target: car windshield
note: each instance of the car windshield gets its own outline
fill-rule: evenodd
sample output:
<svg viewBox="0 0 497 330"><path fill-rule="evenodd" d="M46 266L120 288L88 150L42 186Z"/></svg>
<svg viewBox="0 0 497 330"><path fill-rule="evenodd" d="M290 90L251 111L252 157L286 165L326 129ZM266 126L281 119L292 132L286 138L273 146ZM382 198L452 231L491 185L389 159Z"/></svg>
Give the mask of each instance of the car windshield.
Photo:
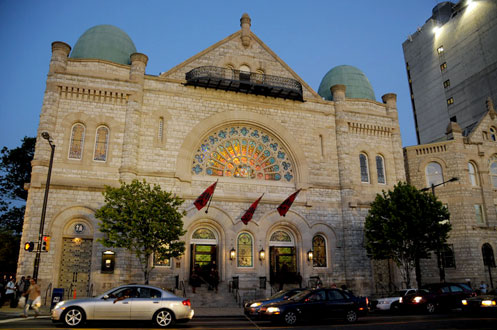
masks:
<svg viewBox="0 0 497 330"><path fill-rule="evenodd" d="M267 299L277 299L282 297L288 294L289 295L290 295L294 294L287 290L283 290L279 291L272 296Z"/></svg>
<svg viewBox="0 0 497 330"><path fill-rule="evenodd" d="M313 291L310 290L305 290L295 295L290 298L289 299L289 300L293 300L298 301L302 299L304 297L311 292Z"/></svg>
<svg viewBox="0 0 497 330"><path fill-rule="evenodd" d="M401 297L405 295L407 291L408 290L398 290L400 291L396 291L390 295L393 297Z"/></svg>

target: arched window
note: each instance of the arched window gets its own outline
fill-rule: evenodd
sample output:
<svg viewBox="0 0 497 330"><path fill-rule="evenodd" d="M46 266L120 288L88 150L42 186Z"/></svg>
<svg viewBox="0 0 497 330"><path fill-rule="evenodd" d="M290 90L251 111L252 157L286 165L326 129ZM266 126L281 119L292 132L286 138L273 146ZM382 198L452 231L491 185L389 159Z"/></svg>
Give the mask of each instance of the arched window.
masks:
<svg viewBox="0 0 497 330"><path fill-rule="evenodd" d="M321 235L318 235L314 236L312 241L313 251L313 267L327 267L326 245L326 243L325 238Z"/></svg>
<svg viewBox="0 0 497 330"><path fill-rule="evenodd" d="M490 158L490 174L493 188L496 188L497 190L497 156L495 155Z"/></svg>
<svg viewBox="0 0 497 330"><path fill-rule="evenodd" d="M490 130L490 137L491 141L497 141L497 136L496 129L494 127L490 127L489 132Z"/></svg>
<svg viewBox="0 0 497 330"><path fill-rule="evenodd" d="M442 168L440 164L436 162L430 162L426 167L425 173L426 175L426 179L427 185L429 188L432 184L435 185L439 184L443 182L443 177Z"/></svg>
<svg viewBox="0 0 497 330"><path fill-rule="evenodd" d="M238 235L237 244L237 266L245 268L253 267L253 238L249 233L243 232Z"/></svg>
<svg viewBox="0 0 497 330"><path fill-rule="evenodd" d="M483 262L485 266L490 267L495 267L495 261L494 254L492 246L488 243L484 243L482 247L482 252Z"/></svg>
<svg viewBox="0 0 497 330"><path fill-rule="evenodd" d="M471 162L468 162L468 166L469 180L472 186L477 186L478 184L477 174L475 165Z"/></svg>
<svg viewBox="0 0 497 330"><path fill-rule="evenodd" d="M386 182L385 174L384 161L383 157L379 155L377 155L376 158L376 163L377 175L378 183L385 184Z"/></svg>
<svg viewBox="0 0 497 330"><path fill-rule="evenodd" d="M235 178L292 182L294 175L293 163L290 159L287 152L280 141L263 129L244 125L239 126L227 126L208 135L197 148L194 158L192 169L192 173L198 175L233 177Z"/></svg>
<svg viewBox="0 0 497 330"><path fill-rule="evenodd" d="M101 126L97 128L95 141L94 160L97 161L103 161L105 162L107 158L108 145L109 135L109 129L105 126Z"/></svg>
<svg viewBox="0 0 497 330"><path fill-rule="evenodd" d="M75 159L79 160L82 159L82 153L84 145L85 130L85 126L81 123L77 123L73 125L71 130L71 134L68 159Z"/></svg>
<svg viewBox="0 0 497 330"><path fill-rule="evenodd" d="M366 155L361 153L359 157L360 162L360 166L361 182L369 183L369 173L367 156Z"/></svg>

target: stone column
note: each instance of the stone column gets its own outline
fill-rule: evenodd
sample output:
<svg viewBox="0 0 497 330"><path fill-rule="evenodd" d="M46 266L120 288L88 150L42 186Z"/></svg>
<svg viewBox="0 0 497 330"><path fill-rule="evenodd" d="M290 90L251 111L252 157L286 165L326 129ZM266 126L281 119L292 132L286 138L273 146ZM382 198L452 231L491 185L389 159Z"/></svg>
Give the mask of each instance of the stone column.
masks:
<svg viewBox="0 0 497 330"><path fill-rule="evenodd" d="M386 114L391 118L391 123L393 124L392 139L392 153L394 157L395 167L395 173L405 173L404 156L403 156L401 136L400 133L400 128L398 119L397 102L397 95L394 93L388 93L382 96L382 100L385 105L386 110ZM406 181L405 174L396 178L396 181Z"/></svg>
<svg viewBox="0 0 497 330"><path fill-rule="evenodd" d="M143 99L144 78L146 65L148 61L148 57L144 54L138 53L131 54L130 81L136 83L136 90L130 97L128 101L126 110L125 127L123 142L122 157L122 161L120 170L121 180L128 182L136 178L137 174L138 155L141 120L141 110Z"/></svg>

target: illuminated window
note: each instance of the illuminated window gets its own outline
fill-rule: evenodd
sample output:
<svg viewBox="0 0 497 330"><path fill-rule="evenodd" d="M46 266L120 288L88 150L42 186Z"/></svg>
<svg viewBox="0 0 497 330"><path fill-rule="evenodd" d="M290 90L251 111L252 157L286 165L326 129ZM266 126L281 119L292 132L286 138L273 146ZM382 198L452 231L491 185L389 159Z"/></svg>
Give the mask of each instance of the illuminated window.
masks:
<svg viewBox="0 0 497 330"><path fill-rule="evenodd" d="M199 175L232 177L242 179L270 180L275 181L293 182L294 174L293 164L282 142L263 129L244 125L238 126L228 126L211 133L205 138L197 148L192 166L192 174Z"/></svg>
<svg viewBox="0 0 497 330"><path fill-rule="evenodd" d="M99 161L103 161L105 162L107 158L108 144L109 134L109 130L106 126L101 126L97 128L95 142L94 156L94 160Z"/></svg>
<svg viewBox="0 0 497 330"><path fill-rule="evenodd" d="M469 180L472 186L477 186L478 184L476 168L474 164L470 162L468 164Z"/></svg>
<svg viewBox="0 0 497 330"><path fill-rule="evenodd" d="M313 267L327 267L326 247L326 243L325 238L321 235L318 235L314 236L312 241L313 259Z"/></svg>
<svg viewBox="0 0 497 330"><path fill-rule="evenodd" d="M437 50L438 54L442 54L444 51L444 50L443 46L440 46Z"/></svg>
<svg viewBox="0 0 497 330"><path fill-rule="evenodd" d="M485 219L482 207L483 206L479 204L475 204L474 207L475 211L475 215L477 223L480 224L485 224Z"/></svg>
<svg viewBox="0 0 497 330"><path fill-rule="evenodd" d="M450 79L449 79L445 81L444 81L443 85L445 89L446 88L450 87Z"/></svg>
<svg viewBox="0 0 497 330"><path fill-rule="evenodd" d="M454 101L453 97L449 97L451 98L447 99L447 103L448 105L452 105L454 102Z"/></svg>
<svg viewBox="0 0 497 330"><path fill-rule="evenodd" d="M497 156L495 155L490 158L490 174L493 188L496 189L497 189Z"/></svg>
<svg viewBox="0 0 497 330"><path fill-rule="evenodd" d="M378 155L376 157L376 166L378 179L378 183L385 184L386 182L385 175L384 160L382 156Z"/></svg>
<svg viewBox="0 0 497 330"><path fill-rule="evenodd" d="M84 125L78 123L74 125L73 126L71 132L70 145L68 158L73 159L78 159L78 160L82 159L82 152L83 150L85 133L85 129Z"/></svg>
<svg viewBox="0 0 497 330"><path fill-rule="evenodd" d="M426 167L425 171L427 186L430 187L433 185L441 184L443 181L443 176L442 169L441 165L435 162L430 162Z"/></svg>
<svg viewBox="0 0 497 330"><path fill-rule="evenodd" d="M361 182L369 183L369 173L367 156L364 154L360 154L359 158L360 162L360 166Z"/></svg>
<svg viewBox="0 0 497 330"><path fill-rule="evenodd" d="M444 71L447 67L447 63L445 62L441 64L440 67L441 71Z"/></svg>
<svg viewBox="0 0 497 330"><path fill-rule="evenodd" d="M252 236L248 233L242 233L238 235L237 244L237 266L246 268L247 267L253 267L253 241Z"/></svg>

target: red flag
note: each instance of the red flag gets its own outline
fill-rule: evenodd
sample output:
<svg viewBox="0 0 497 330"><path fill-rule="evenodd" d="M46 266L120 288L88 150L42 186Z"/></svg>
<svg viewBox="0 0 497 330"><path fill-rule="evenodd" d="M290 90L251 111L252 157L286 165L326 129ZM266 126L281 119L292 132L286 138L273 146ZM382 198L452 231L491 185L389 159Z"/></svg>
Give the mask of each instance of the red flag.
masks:
<svg viewBox="0 0 497 330"><path fill-rule="evenodd" d="M216 187L217 183L217 180L215 183L210 186L195 200L194 204L198 210L201 210L208 202L212 196Z"/></svg>
<svg viewBox="0 0 497 330"><path fill-rule="evenodd" d="M260 197L254 202L241 218L242 222L246 225L251 220L256 209L260 200L261 200L264 194Z"/></svg>
<svg viewBox="0 0 497 330"><path fill-rule="evenodd" d="M279 214L284 217L290 208L297 196L301 189L300 189L288 197L285 201L283 201L277 209Z"/></svg>

